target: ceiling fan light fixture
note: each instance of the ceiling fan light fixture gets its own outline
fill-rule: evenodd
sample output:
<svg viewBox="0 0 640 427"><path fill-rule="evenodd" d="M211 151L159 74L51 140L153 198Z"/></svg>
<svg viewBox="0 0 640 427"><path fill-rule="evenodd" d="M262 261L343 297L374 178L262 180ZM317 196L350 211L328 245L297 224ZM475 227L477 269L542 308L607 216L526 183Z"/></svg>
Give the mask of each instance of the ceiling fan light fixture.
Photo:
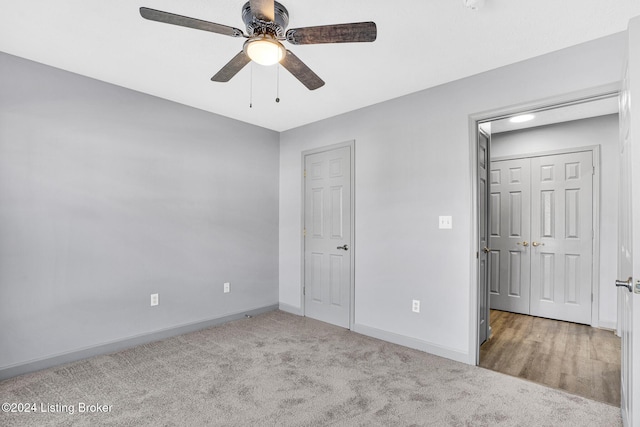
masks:
<svg viewBox="0 0 640 427"><path fill-rule="evenodd" d="M280 62L286 56L286 50L280 42L274 38L267 35L259 35L261 36L254 37L246 41L243 49L246 55L253 61L261 65L269 66Z"/></svg>
<svg viewBox="0 0 640 427"><path fill-rule="evenodd" d="M242 49L210 79L215 82L227 82L252 61L265 66L274 65L279 63L309 90L316 90L326 83L293 53L285 48L281 42L285 40L294 45L310 45L315 44L373 42L377 37L377 25L373 22L358 22L297 28L286 30L289 20L288 10L275 0L248 0L242 8L242 18L246 26L246 34L242 29L140 6L139 12L142 18L152 21L200 30L237 38L247 38Z"/></svg>

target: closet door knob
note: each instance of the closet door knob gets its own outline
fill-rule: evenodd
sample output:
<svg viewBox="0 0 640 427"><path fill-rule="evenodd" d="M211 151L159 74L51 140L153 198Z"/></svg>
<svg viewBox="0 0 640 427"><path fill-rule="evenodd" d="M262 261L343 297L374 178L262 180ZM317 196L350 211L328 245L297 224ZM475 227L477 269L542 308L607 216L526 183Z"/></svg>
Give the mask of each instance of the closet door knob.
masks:
<svg viewBox="0 0 640 427"><path fill-rule="evenodd" d="M630 291L628 292L633 292L632 281L632 277L629 277L626 281L622 280L616 280L615 283L616 287L624 287L628 289Z"/></svg>
<svg viewBox="0 0 640 427"><path fill-rule="evenodd" d="M521 246L525 247L529 246L529 243L526 241L522 241L524 242L518 242L515 244L519 245L523 245Z"/></svg>

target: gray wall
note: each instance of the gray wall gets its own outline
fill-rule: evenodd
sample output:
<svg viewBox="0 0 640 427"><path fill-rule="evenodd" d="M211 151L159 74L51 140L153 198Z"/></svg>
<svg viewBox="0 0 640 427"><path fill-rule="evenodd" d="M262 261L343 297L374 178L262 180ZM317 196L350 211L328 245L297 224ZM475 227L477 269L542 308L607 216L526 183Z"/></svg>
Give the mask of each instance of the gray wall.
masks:
<svg viewBox="0 0 640 427"><path fill-rule="evenodd" d="M301 154L304 150L356 139L355 330L473 364L472 298L474 281L471 167L469 115L619 82L625 47L625 34L618 34L312 124L280 134L1 54L0 108L0 369L66 353L279 303L281 307L301 314ZM438 215L453 215L453 230L438 230ZM149 293L160 293L160 307L149 308ZM421 314L411 313L411 299L422 300ZM222 282L231 281L232 293L223 295Z"/></svg>
<svg viewBox="0 0 640 427"><path fill-rule="evenodd" d="M470 115L583 91L603 85L614 84L620 80L625 48L625 35L621 33L464 79L281 133L280 171L280 307L293 312L301 312L301 153L305 150L348 140L355 140L355 304L355 330L470 363L475 363L475 333L471 316L475 279L475 249L472 244L473 224L473 201L472 197ZM453 230L438 230L438 215L453 215ZM413 298L422 300L421 314L410 311ZM425 71L437 66L437 62L425 61Z"/></svg>
<svg viewBox="0 0 640 427"><path fill-rule="evenodd" d="M0 370L70 352L278 304L278 193L279 137L277 133L0 53L0 336ZM160 306L150 307L150 293L159 293ZM231 292L223 295L223 282L231 282Z"/></svg>
<svg viewBox="0 0 640 427"><path fill-rule="evenodd" d="M491 149L491 157L511 156L528 153L536 153L560 149L569 149L596 145L600 146L600 240L599 309L600 326L615 329L617 320L617 291L613 284L617 276L617 252L618 178L618 137L619 131L618 114L604 116L509 132L492 134Z"/></svg>

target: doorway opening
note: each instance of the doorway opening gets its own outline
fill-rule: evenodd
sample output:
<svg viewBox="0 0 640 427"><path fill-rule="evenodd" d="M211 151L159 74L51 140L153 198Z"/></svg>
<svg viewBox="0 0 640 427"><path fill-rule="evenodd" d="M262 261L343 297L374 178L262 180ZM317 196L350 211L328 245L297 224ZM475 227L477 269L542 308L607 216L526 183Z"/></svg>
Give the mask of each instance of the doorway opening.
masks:
<svg viewBox="0 0 640 427"><path fill-rule="evenodd" d="M619 404L619 393L607 393L605 397L594 395L594 391L619 390L619 338L612 332L616 327L616 289L601 290L600 282L615 273L617 199L616 174L618 123L617 90L611 90L565 102L551 103L547 106L523 108L471 117L475 139L474 191L476 200L475 270L477 275L475 295L476 364L595 399ZM592 337L604 335L607 346L589 341ZM581 366L599 369L600 374L575 368Z"/></svg>

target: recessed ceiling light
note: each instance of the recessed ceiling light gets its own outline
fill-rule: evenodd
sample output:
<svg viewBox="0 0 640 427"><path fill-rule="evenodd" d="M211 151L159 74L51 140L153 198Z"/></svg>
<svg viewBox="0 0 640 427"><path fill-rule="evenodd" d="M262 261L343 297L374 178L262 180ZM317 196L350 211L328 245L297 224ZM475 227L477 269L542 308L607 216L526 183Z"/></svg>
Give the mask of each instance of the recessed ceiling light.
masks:
<svg viewBox="0 0 640 427"><path fill-rule="evenodd" d="M534 115L530 114L524 114L526 115L521 115L510 118L510 122L515 123L521 123L529 121L534 119L535 117Z"/></svg>
<svg viewBox="0 0 640 427"><path fill-rule="evenodd" d="M473 10L477 10L481 8L484 4L484 0L463 0L463 2L464 6L468 8Z"/></svg>

